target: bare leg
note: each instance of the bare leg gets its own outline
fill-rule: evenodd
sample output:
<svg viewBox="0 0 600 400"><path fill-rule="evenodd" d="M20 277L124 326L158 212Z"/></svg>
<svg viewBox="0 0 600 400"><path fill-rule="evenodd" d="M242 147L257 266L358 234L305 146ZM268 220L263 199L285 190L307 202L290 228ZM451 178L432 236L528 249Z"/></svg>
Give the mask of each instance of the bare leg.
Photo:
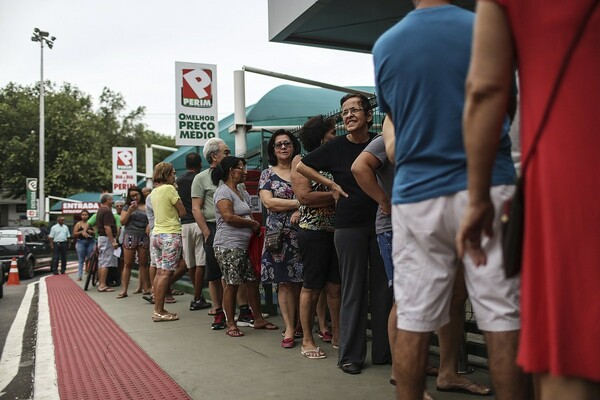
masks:
<svg viewBox="0 0 600 400"><path fill-rule="evenodd" d="M296 305L293 284L289 283L280 283L278 286L278 300L285 326L284 338L294 338L296 310Z"/></svg>
<svg viewBox="0 0 600 400"><path fill-rule="evenodd" d="M312 330L316 306L323 292L323 290L305 288L303 287L300 293L300 320L303 332L302 348L305 350L315 349L317 347L314 341Z"/></svg>
<svg viewBox="0 0 600 400"><path fill-rule="evenodd" d="M164 308L164 304L167 292L169 288L169 282L173 275L173 271L169 271L161 269L158 269L156 275L154 282L154 296L155 304L154 311L159 314L163 314L167 311Z"/></svg>
<svg viewBox="0 0 600 400"><path fill-rule="evenodd" d="M542 400L557 400L561 399L578 400L595 400L600 399L600 382L595 382L587 380L575 378L558 377L547 374L540 374L535 377L539 378Z"/></svg>
<svg viewBox="0 0 600 400"><path fill-rule="evenodd" d="M99 280L99 285L98 289L101 291L106 289L107 288L106 281L108 274L108 268L106 267L100 267L98 268Z"/></svg>
<svg viewBox="0 0 600 400"><path fill-rule="evenodd" d="M154 289L154 282L156 275L157 271L157 267L155 266L150 266L149 269L149 276L151 284L151 290L153 293Z"/></svg>
<svg viewBox="0 0 600 400"><path fill-rule="evenodd" d="M332 330L332 344L336 346L339 344L339 320L341 301L341 285L327 282L326 286L327 294L327 302L331 318Z"/></svg>
<svg viewBox="0 0 600 400"><path fill-rule="evenodd" d="M321 289L319 293L318 300L316 304L316 308L315 310L317 317L319 326L319 330L322 332L329 331L329 327L327 323L327 293L325 289ZM312 330L312 323L311 328ZM302 296L302 291L301 294Z"/></svg>
<svg viewBox="0 0 600 400"><path fill-rule="evenodd" d="M459 354L459 347L464 335L464 322L465 316L464 305L467 298L467 292L464 279L464 270L462 263L458 267L454 282L450 308L450 322L438 330L438 334L440 345L440 363L439 372L436 383L439 388L446 388L471 384L468 389L479 394L486 394L491 392L491 389L481 384L473 382L468 379L463 375L459 375L457 371Z"/></svg>
<svg viewBox="0 0 600 400"><path fill-rule="evenodd" d="M134 249L127 249L123 248L124 260L124 267L122 271L121 283L122 289L119 296L123 297L127 296L128 288L130 280L132 267L135 260L136 250Z"/></svg>
<svg viewBox="0 0 600 400"><path fill-rule="evenodd" d="M519 335L520 331L508 331L504 332L484 332L488 349L488 356L490 372L498 400L511 399L518 400L527 398L527 379L521 368L516 365L516 358L519 340ZM574 398L568 396L562 398Z"/></svg>
<svg viewBox="0 0 600 400"><path fill-rule="evenodd" d="M180 258L178 262L177 266L174 272L171 277L171 279L169 285L171 285L175 282L179 280L187 271L187 267L183 258Z"/></svg>
<svg viewBox="0 0 600 400"><path fill-rule="evenodd" d="M397 382L396 389L398 399L407 400L422 400L425 387L425 372L430 332L413 332L397 329L396 337L393 356L394 362L394 374Z"/></svg>
<svg viewBox="0 0 600 400"><path fill-rule="evenodd" d="M248 297L246 285L242 285L242 286L241 290L238 290L237 293L236 297L238 306L243 305L248 305Z"/></svg>
<svg viewBox="0 0 600 400"><path fill-rule="evenodd" d="M259 281L248 281L243 285L246 287L247 297L251 309L254 315L255 320L254 323L255 328L265 326L271 323L263 317L261 308L259 288Z"/></svg>
<svg viewBox="0 0 600 400"><path fill-rule="evenodd" d="M235 301L238 290L239 285L226 285L224 290L223 301L223 306L227 319L227 324L228 328L231 327L237 327L234 316L235 316Z"/></svg>
<svg viewBox="0 0 600 400"><path fill-rule="evenodd" d="M395 349L395 344L397 329L397 316L396 312L397 306L394 300L388 319L388 334L390 349ZM391 380L395 381L394 366L394 351L392 351L392 361Z"/></svg>
<svg viewBox="0 0 600 400"><path fill-rule="evenodd" d="M190 270L190 276L192 280L194 287L194 301L200 300L202 293L202 288L204 280L205 268L204 266L198 266L194 268L195 272L193 273L191 272L192 268Z"/></svg>
<svg viewBox="0 0 600 400"><path fill-rule="evenodd" d="M217 312L215 311L223 306L223 288L221 279L216 279L208 282L209 292L211 297L212 305L211 312Z"/></svg>

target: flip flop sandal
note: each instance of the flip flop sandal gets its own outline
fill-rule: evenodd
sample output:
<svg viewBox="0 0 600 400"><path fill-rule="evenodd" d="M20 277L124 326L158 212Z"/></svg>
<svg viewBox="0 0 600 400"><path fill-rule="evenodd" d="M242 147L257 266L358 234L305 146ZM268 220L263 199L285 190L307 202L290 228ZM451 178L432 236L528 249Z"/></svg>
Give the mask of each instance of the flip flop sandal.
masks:
<svg viewBox="0 0 600 400"><path fill-rule="evenodd" d="M321 351L320 347L315 348L317 349L313 349L307 350L301 349L301 354L305 357L309 359L323 359L327 357L325 353Z"/></svg>
<svg viewBox="0 0 600 400"><path fill-rule="evenodd" d="M153 296L148 295L144 295L142 298L146 301L150 303L150 304L154 304L155 303L154 300Z"/></svg>
<svg viewBox="0 0 600 400"><path fill-rule="evenodd" d="M175 321L179 319L180 318L176 315L168 313L162 314L161 314L154 312L153 315L152 320L155 322L164 322Z"/></svg>
<svg viewBox="0 0 600 400"><path fill-rule="evenodd" d="M101 289L99 287L98 292L113 292L116 290L114 289L109 287L105 287L107 288Z"/></svg>
<svg viewBox="0 0 600 400"><path fill-rule="evenodd" d="M172 295L178 296L186 294L185 293L185 292L178 290L173 290L171 291Z"/></svg>
<svg viewBox="0 0 600 400"><path fill-rule="evenodd" d="M472 395L481 396L489 396L493 394L493 391L483 385L474 382L470 382L462 385L451 385L444 387L436 386L436 390L440 392L452 392ZM476 390L480 388L480 391Z"/></svg>
<svg viewBox="0 0 600 400"><path fill-rule="evenodd" d="M118 299L120 299L128 297L128 294L124 293L120 293L115 297Z"/></svg>
<svg viewBox="0 0 600 400"><path fill-rule="evenodd" d="M281 347L286 348L293 348L295 345L294 339L292 338L284 338L281 343Z"/></svg>
<svg viewBox="0 0 600 400"><path fill-rule="evenodd" d="M142 292L142 290L140 289L138 289L134 291L133 290L132 294L141 294Z"/></svg>
<svg viewBox="0 0 600 400"><path fill-rule="evenodd" d="M278 330L278 326L272 323L268 322L261 326L256 326L258 325L254 324L254 329L274 330Z"/></svg>
<svg viewBox="0 0 600 400"><path fill-rule="evenodd" d="M317 330L317 333L318 335L324 342L329 343L332 341L332 336L331 332L327 331L323 331Z"/></svg>
<svg viewBox="0 0 600 400"><path fill-rule="evenodd" d="M165 298L164 302L170 304L176 303L176 300L173 298Z"/></svg>
<svg viewBox="0 0 600 400"><path fill-rule="evenodd" d="M245 335L238 329L240 328L229 328L231 329L227 329L226 334L231 337L241 337Z"/></svg>

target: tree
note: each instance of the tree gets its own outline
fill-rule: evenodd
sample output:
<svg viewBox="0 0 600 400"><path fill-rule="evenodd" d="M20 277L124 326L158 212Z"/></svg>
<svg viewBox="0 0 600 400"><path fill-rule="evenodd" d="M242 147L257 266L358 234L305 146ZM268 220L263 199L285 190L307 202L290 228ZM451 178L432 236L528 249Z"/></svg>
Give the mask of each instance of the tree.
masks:
<svg viewBox="0 0 600 400"><path fill-rule="evenodd" d="M85 191L99 191L104 187L111 187L112 175L112 146L133 147L138 148L138 165L145 165L145 145L152 143L174 146L174 139L150 130L141 122L145 110L141 106L129 112L122 95L105 88L100 96L98 109L94 109L91 96L82 92L75 86L65 83L58 89L50 82L45 82L45 182L46 194L65 196ZM0 159L4 163L0 175L0 187L14 198L25 195L25 178L38 176L39 154L39 86L24 86L11 83L0 90Z"/></svg>

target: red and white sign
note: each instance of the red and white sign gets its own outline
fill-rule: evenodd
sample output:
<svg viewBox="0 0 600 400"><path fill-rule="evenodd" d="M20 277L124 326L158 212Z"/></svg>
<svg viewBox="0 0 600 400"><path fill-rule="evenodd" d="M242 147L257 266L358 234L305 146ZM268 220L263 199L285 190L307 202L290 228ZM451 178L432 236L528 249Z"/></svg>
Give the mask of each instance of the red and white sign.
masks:
<svg viewBox="0 0 600 400"><path fill-rule="evenodd" d="M113 177L112 194L125 194L130 186L135 186L137 183L137 149L133 147L113 147Z"/></svg>
<svg viewBox="0 0 600 400"><path fill-rule="evenodd" d="M207 140L213 137L218 137L217 89L216 70L216 65L176 62L176 146L203 146Z"/></svg>

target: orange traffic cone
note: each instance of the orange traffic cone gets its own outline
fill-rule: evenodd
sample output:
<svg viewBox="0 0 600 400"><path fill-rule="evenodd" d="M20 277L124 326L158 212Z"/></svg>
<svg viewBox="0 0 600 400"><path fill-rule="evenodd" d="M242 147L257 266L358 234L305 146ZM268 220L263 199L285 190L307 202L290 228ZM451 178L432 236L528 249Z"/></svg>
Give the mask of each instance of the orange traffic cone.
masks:
<svg viewBox="0 0 600 400"><path fill-rule="evenodd" d="M16 258L13 257L12 259L10 268L9 273L9 277L7 283L7 285L20 285L19 275L17 263Z"/></svg>

